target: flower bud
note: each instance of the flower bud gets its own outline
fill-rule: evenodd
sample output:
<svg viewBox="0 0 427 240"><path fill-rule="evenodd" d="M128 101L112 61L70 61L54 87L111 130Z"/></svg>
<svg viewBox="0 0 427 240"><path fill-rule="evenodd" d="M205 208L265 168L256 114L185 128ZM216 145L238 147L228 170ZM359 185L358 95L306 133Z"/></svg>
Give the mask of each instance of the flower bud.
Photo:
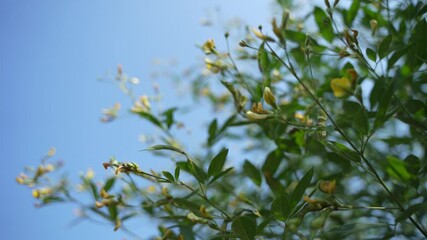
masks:
<svg viewBox="0 0 427 240"><path fill-rule="evenodd" d="M110 195L104 190L106 189L101 189L100 192L100 196L105 199L109 197Z"/></svg>
<svg viewBox="0 0 427 240"><path fill-rule="evenodd" d="M108 169L108 168L110 165L110 163L103 163L103 167L106 169Z"/></svg>
<svg viewBox="0 0 427 240"><path fill-rule="evenodd" d="M259 29L259 30L255 29L252 29L252 31L255 35L255 36L261 40L265 41L269 41L274 42L274 39L266 35L263 35L260 30L261 30L262 28L260 25L258 29Z"/></svg>
<svg viewBox="0 0 427 240"><path fill-rule="evenodd" d="M243 40L242 39L239 43L239 46L244 47L248 47L248 44Z"/></svg>
<svg viewBox="0 0 427 240"><path fill-rule="evenodd" d="M276 108L276 98L272 92L271 91L269 87L266 87L264 88L263 97L266 103L275 108Z"/></svg>
<svg viewBox="0 0 427 240"><path fill-rule="evenodd" d="M247 118L251 120L257 121L259 120L263 120L268 118L268 115L266 114L261 114L255 113L251 111L247 111L246 114Z"/></svg>
<svg viewBox="0 0 427 240"><path fill-rule="evenodd" d="M101 208L105 205L101 202L96 201L95 203L95 207L97 208Z"/></svg>
<svg viewBox="0 0 427 240"><path fill-rule="evenodd" d="M210 54L214 53L215 55L216 51L216 48L215 43L213 39L211 39L207 40L203 45L202 48L205 53L206 54Z"/></svg>
<svg viewBox="0 0 427 240"><path fill-rule="evenodd" d="M334 180L332 181L320 181L318 186L319 190L325 193L329 194L333 194L335 192L336 186L336 181Z"/></svg>
<svg viewBox="0 0 427 240"><path fill-rule="evenodd" d="M370 19L370 25L372 32L372 36L374 36L376 32L378 26L378 22L376 20L372 19L371 21Z"/></svg>
<svg viewBox="0 0 427 240"><path fill-rule="evenodd" d="M16 179L15 179L18 184L24 184L25 182L24 178L20 177L16 177Z"/></svg>

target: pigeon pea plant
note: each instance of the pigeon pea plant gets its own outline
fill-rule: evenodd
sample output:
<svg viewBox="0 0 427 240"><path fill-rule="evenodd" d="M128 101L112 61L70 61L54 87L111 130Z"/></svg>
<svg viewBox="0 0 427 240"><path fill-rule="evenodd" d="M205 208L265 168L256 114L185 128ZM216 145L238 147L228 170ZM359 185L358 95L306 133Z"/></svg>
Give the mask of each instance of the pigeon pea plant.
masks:
<svg viewBox="0 0 427 240"><path fill-rule="evenodd" d="M236 51L230 51L230 33L225 34L226 49L217 49L214 40L207 40L200 48L206 55L204 71L191 73L194 98L205 97L222 114L211 121L207 129L207 137L199 153L189 154L171 131L180 124L175 120L179 106L157 113L152 110L149 97L143 95L129 110L156 127L163 135L162 141L146 150L174 159L174 170L155 172L140 168L137 162L121 162L113 158L102 165L113 173L103 182L95 182L92 171L81 177L80 188L92 195L93 201L85 203L79 200L66 179L52 180L50 175L62 166L49 160L54 154L53 148L40 165L31 172L17 177L18 182L31 188L39 205L66 202L75 203L81 210L81 217L102 219L112 224L115 230L121 229L133 235L133 230L126 227L126 222L139 216L157 219L159 224L157 239L373 239L399 238L418 239L427 237L427 193L426 189L427 103L427 26L425 1L403 1L397 4L387 0L354 0L346 7L339 0L325 1L323 6L316 6L301 20L294 18L291 10L283 10L282 16L273 18L269 27L248 28ZM105 111L104 121L116 119L120 106L116 104L113 108ZM229 93L216 95L213 81ZM240 150L231 147L236 142L251 144ZM119 67L117 81L122 81L123 69ZM146 189L141 187L143 181L151 186ZM278 6L282 6L288 1L278 1ZM227 156L232 150L241 152ZM119 188L116 182L121 182L125 187Z"/></svg>

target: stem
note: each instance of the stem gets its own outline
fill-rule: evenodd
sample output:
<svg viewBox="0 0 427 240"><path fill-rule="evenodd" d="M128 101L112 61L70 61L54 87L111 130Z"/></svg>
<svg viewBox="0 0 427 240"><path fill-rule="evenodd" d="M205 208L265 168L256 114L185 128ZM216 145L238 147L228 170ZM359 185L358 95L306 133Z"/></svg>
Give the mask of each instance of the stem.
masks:
<svg viewBox="0 0 427 240"><path fill-rule="evenodd" d="M197 195L208 203L213 207L219 211L228 219L232 219L225 211L220 208L214 203L207 198L207 196L201 194L194 190L193 188L181 181L178 184L185 187L196 194Z"/></svg>
<svg viewBox="0 0 427 240"><path fill-rule="evenodd" d="M304 89L309 95L316 103L326 115L333 125L338 132L345 140L351 147L361 158L373 175L378 182L385 190L388 194L399 207L401 211L406 211L403 205L400 201L395 194L392 193L373 166L366 158L363 154L353 143L347 135L338 125L326 109L320 102L316 96L312 93L303 81L302 81L294 70L289 68L283 59L282 60L267 42L266 44L271 51L270 53L279 61L285 66L303 87ZM409 217L410 220L421 233L427 238L427 232L411 217Z"/></svg>

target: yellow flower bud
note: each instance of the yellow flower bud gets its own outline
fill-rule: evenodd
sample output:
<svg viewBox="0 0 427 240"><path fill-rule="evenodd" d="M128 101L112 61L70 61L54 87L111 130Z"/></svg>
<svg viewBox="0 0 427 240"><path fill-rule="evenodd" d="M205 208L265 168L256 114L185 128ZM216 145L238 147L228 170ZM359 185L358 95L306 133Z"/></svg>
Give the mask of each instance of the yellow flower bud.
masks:
<svg viewBox="0 0 427 240"><path fill-rule="evenodd" d="M109 193L104 190L106 189L101 189L100 194L101 197L105 199L106 198L107 198L111 195L107 194Z"/></svg>
<svg viewBox="0 0 427 240"><path fill-rule="evenodd" d="M218 60L214 62L212 62L212 60L208 58L205 58L205 65L207 69L211 71L211 72L215 74L220 72L222 67L221 64L222 63Z"/></svg>
<svg viewBox="0 0 427 240"><path fill-rule="evenodd" d="M205 206L203 205L201 205L199 209L199 211L202 217L210 219L211 217L207 211Z"/></svg>
<svg viewBox="0 0 427 240"><path fill-rule="evenodd" d="M255 35L255 36L261 40L265 41L269 41L274 42L274 39L266 35L263 35L260 30L253 28L252 31Z"/></svg>
<svg viewBox="0 0 427 240"><path fill-rule="evenodd" d="M41 176L45 174L46 173L45 169L43 165L39 165L36 172L35 176L36 178Z"/></svg>
<svg viewBox="0 0 427 240"><path fill-rule="evenodd" d="M101 202L96 201L95 203L95 207L97 208L101 208L105 205Z"/></svg>
<svg viewBox="0 0 427 240"><path fill-rule="evenodd" d="M304 201L310 204L315 204L319 203L319 201L315 199L311 199L310 197L306 196L304 196L303 199Z"/></svg>
<svg viewBox="0 0 427 240"><path fill-rule="evenodd" d="M161 194L167 197L170 196L167 188L165 187L163 187L161 192L163 193Z"/></svg>
<svg viewBox="0 0 427 240"><path fill-rule="evenodd" d="M271 91L269 87L266 87L264 88L263 97L266 103L275 108L276 108L276 98L275 96Z"/></svg>
<svg viewBox="0 0 427 240"><path fill-rule="evenodd" d="M261 114L255 113L251 111L247 111L246 114L247 118L251 120L255 120L254 121L267 119L270 116L266 114Z"/></svg>
<svg viewBox="0 0 427 240"><path fill-rule="evenodd" d="M32 192L32 196L35 198L40 198L40 193L38 189L34 189Z"/></svg>
<svg viewBox="0 0 427 240"><path fill-rule="evenodd" d="M151 108L151 106L149 101L148 96L144 95L140 97L140 101L144 107L146 107L149 111Z"/></svg>
<svg viewBox="0 0 427 240"><path fill-rule="evenodd" d="M216 48L215 43L213 39L210 39L206 41L202 47L202 48L206 55L207 54L216 53L216 49L214 48Z"/></svg>
<svg viewBox="0 0 427 240"><path fill-rule="evenodd" d="M336 186L336 181L334 180L332 181L320 181L318 186L320 191L321 191L328 194L333 194L335 192Z"/></svg>
<svg viewBox="0 0 427 240"><path fill-rule="evenodd" d="M16 177L16 179L15 179L18 184L24 184L25 181L24 178L20 177Z"/></svg>
<svg viewBox="0 0 427 240"><path fill-rule="evenodd" d="M52 164L48 164L45 168L46 173L47 172L50 172L54 170L55 168L56 167Z"/></svg>

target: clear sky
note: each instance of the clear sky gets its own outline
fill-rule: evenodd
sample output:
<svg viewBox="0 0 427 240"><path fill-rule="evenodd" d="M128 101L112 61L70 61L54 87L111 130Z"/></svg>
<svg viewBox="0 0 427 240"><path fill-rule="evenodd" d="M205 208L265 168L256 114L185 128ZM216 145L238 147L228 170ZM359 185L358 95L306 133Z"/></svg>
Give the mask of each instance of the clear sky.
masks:
<svg viewBox="0 0 427 240"><path fill-rule="evenodd" d="M200 19L213 17L225 20L238 16L250 25L267 24L272 10L271 1L247 1L243 0L227 1L189 0L173 1L159 0L153 1L131 0L121 1L99 0L85 1L81 0L65 1L46 0L32 1L0 0L0 147L2 171L0 175L0 239L116 239L131 238L122 232L113 232L112 226L103 226L85 222L74 227L68 227L73 218L73 206L53 206L41 209L34 208L30 190L16 183L15 178L26 165L36 165L52 145L57 149L56 159L64 159L66 171L74 178L91 167L101 179L106 173L100 164L114 154L118 159L139 162L143 168L161 169L161 164L141 160L150 156L139 151L145 147L138 140L138 134L150 133L149 124L124 114L123 118L110 124L100 124L101 109L111 106L116 102L126 102L122 105L129 106L129 101L114 85L102 83L95 79L109 71L114 74L117 64L122 64L126 72L141 79L141 83L135 90L137 94L152 94L150 75L155 68L152 63L153 59L177 59L179 67L171 67L171 71L178 71L201 60L201 51L195 48L196 43L200 44L209 38L222 39L224 26L207 28L200 25ZM135 231L145 237L151 236L153 226L146 220L142 220ZM159 84L163 95L173 95L175 91L168 81L160 79ZM172 98L166 98L163 106L173 106L178 103L168 102ZM217 7L222 10L219 16L212 15Z"/></svg>

